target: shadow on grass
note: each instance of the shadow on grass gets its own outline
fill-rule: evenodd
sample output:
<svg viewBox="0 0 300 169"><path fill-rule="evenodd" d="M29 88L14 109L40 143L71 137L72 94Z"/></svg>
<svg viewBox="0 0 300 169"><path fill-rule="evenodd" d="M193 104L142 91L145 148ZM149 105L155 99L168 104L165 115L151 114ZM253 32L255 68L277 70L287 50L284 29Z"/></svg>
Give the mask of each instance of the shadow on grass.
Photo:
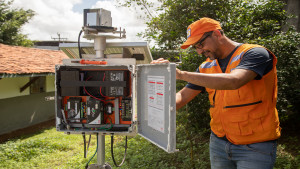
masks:
<svg viewBox="0 0 300 169"><path fill-rule="evenodd" d="M11 132L6 134L0 135L0 144L5 143L5 142L18 139L22 140L35 135L38 134L42 133L46 130L55 127L55 120L53 119L45 122L44 122L28 127Z"/></svg>

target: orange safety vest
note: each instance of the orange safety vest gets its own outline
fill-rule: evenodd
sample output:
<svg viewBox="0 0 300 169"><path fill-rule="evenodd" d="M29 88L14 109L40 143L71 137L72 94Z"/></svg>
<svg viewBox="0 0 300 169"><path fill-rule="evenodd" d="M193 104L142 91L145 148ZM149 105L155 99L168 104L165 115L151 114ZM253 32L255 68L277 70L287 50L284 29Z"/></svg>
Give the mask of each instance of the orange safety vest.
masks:
<svg viewBox="0 0 300 169"><path fill-rule="evenodd" d="M280 131L278 113L276 108L277 94L277 80L276 65L277 61L276 57L272 52L268 50L269 54L273 57L273 67L271 71L265 75L259 80L252 80L238 89L234 90L218 90L207 88L206 89L209 95L209 100L211 105L210 112L211 120L210 125L212 130L218 137L222 137L226 136L227 139L234 144L248 144L272 140L276 139L280 137ZM261 47L263 46L248 44L243 44L235 51L230 60L226 69L225 73L229 73L234 69L235 69L240 62L244 54L250 49L257 47ZM208 59L200 65L199 69L201 73L223 73L219 65L217 60L212 60Z"/></svg>

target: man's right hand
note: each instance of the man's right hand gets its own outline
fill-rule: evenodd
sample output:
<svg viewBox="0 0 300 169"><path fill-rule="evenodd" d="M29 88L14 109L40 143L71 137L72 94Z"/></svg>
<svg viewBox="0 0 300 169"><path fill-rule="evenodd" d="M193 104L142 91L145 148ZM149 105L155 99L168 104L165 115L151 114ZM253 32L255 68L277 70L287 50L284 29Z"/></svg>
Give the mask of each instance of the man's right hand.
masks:
<svg viewBox="0 0 300 169"><path fill-rule="evenodd" d="M171 63L169 61L164 59L165 58L160 58L156 60L154 60L149 64L154 64L167 63Z"/></svg>

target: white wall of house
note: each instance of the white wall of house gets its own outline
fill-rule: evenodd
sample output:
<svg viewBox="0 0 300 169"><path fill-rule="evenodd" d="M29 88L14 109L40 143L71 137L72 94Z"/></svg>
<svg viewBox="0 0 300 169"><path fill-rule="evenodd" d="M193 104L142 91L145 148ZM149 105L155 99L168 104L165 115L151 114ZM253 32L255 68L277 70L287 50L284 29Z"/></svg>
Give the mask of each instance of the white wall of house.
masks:
<svg viewBox="0 0 300 169"><path fill-rule="evenodd" d="M20 93L20 89L30 81L30 77L24 77L4 78L0 80L0 116L6 118L0 118L0 135L37 124L46 121L50 120L55 118L55 101L52 99L45 99L48 98L54 98L55 92L55 75L50 75L46 76L45 87L45 92L30 94L30 87L26 88L27 89Z"/></svg>
<svg viewBox="0 0 300 169"><path fill-rule="evenodd" d="M55 76L53 75L51 76L47 76L46 79L46 92L54 92L55 90Z"/></svg>
<svg viewBox="0 0 300 169"><path fill-rule="evenodd" d="M29 95L30 88L28 88L22 92L20 94L20 88L25 85L29 81L29 77L14 77L12 78L4 78L0 80L0 99L10 98L13 97Z"/></svg>
<svg viewBox="0 0 300 169"><path fill-rule="evenodd" d="M31 77L15 77L11 78L4 78L0 80L0 99L10 98L15 97L21 96L25 96L30 94L30 87L26 88L24 91L20 92L20 88L22 87L29 82L30 78ZM54 92L55 90L55 76L53 75L49 76L46 76L46 92Z"/></svg>

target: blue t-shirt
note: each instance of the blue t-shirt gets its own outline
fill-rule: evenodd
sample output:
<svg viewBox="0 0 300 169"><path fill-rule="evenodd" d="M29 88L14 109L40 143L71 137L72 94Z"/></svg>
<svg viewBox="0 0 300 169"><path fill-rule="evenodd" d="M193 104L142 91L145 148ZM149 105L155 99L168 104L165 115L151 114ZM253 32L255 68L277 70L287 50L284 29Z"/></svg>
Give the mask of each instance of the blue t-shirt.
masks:
<svg viewBox="0 0 300 169"><path fill-rule="evenodd" d="M239 65L235 68L238 69L245 69L254 71L257 75L254 80L260 80L263 76L264 75L271 71L273 66L273 58L265 48L260 47L256 47L249 50L244 54ZM226 58L222 59L217 59L218 62L223 73L224 73L232 55L241 44L240 43ZM187 83L186 87L191 89L205 91L205 87L199 86L191 83ZM196 72L199 72L199 68L197 68Z"/></svg>

